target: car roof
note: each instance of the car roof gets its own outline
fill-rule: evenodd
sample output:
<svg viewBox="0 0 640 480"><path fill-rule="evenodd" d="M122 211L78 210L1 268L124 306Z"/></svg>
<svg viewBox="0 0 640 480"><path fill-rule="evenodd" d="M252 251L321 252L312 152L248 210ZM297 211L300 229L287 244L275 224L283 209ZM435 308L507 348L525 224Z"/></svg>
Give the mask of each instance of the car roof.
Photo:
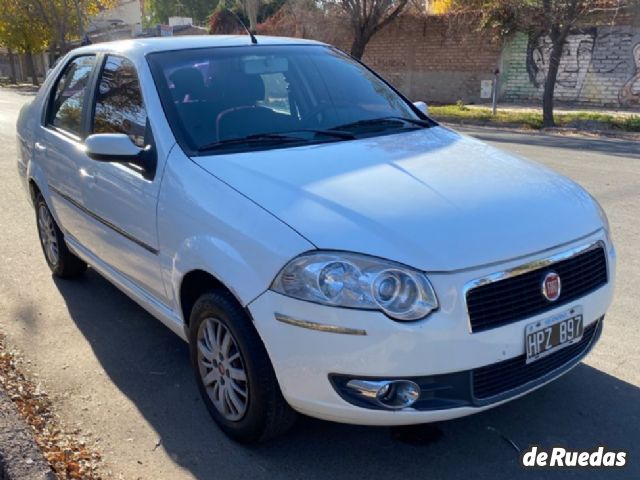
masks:
<svg viewBox="0 0 640 480"><path fill-rule="evenodd" d="M192 36L160 37L140 38L93 44L75 49L73 54L82 53L92 53L104 51L117 52L125 52L136 55L144 55L155 52L200 48L217 47L252 46L250 35L194 35ZM257 48L261 45L326 45L320 42L305 39L269 36L257 36Z"/></svg>

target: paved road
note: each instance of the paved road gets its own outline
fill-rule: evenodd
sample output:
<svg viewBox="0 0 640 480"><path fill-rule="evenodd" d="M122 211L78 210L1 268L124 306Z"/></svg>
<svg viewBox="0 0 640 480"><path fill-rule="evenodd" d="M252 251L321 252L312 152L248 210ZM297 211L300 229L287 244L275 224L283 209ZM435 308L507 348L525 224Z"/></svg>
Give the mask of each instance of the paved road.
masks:
<svg viewBox="0 0 640 480"><path fill-rule="evenodd" d="M33 215L18 184L15 167L14 123L18 108L29 97L0 90L0 243L3 255L0 264L0 331L5 332L11 344L23 352L33 373L53 398L58 413L66 423L93 432L105 460L104 476L131 479L231 478L236 479L316 479L377 478L456 479L464 475L482 479L545 478L640 478L640 336L638 328L640 272L640 151L636 143L611 140L594 140L482 130L467 131L503 148L536 159L578 180L602 202L610 216L619 253L618 287L615 302L607 318L603 339L585 362L558 381L526 397L479 415L430 427L402 430L345 426L303 418L291 434L272 443L249 448L238 446L226 439L214 426L200 401L188 363L186 345L107 282L91 271L81 282L54 281L49 274L38 245ZM531 443L589 449L601 444L631 451L630 466L624 471L524 472L519 466L517 451L506 439L523 448Z"/></svg>

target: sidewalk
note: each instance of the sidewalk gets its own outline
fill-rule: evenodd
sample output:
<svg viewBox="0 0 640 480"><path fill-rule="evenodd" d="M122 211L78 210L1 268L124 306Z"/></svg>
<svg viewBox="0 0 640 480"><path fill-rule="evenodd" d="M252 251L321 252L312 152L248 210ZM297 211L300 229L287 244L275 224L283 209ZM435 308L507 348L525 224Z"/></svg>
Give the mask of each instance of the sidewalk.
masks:
<svg viewBox="0 0 640 480"><path fill-rule="evenodd" d="M434 105L429 108L431 116L437 120L445 123L474 125L490 127L553 131L556 133L583 134L635 139L640 135L640 110L634 110L594 109L560 106L553 111L556 125L553 129L543 128L542 107L537 105L500 104L495 115L493 115L490 105L474 105L454 104L452 105Z"/></svg>
<svg viewBox="0 0 640 480"><path fill-rule="evenodd" d="M555 114L569 114L592 113L622 117L627 117L640 116L640 109L616 109L593 107L572 107L561 105L557 105L554 109ZM542 114L542 105L521 104L498 103L498 110L503 112L526 113L537 113ZM487 104L483 104L465 105L471 109L477 109L492 108L491 102Z"/></svg>

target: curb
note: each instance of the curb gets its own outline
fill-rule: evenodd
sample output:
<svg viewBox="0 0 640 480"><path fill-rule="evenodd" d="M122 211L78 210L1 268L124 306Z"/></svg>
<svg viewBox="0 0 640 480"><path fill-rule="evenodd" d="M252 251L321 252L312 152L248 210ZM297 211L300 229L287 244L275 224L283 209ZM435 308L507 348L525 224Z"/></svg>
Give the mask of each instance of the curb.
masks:
<svg viewBox="0 0 640 480"><path fill-rule="evenodd" d="M0 391L0 480L55 480L56 478L35 441L30 428L21 417L15 405L1 388Z"/></svg>
<svg viewBox="0 0 640 480"><path fill-rule="evenodd" d="M0 88L19 93L33 93L33 94L37 93L40 87L38 87L28 84L0 84Z"/></svg>
<svg viewBox="0 0 640 480"><path fill-rule="evenodd" d="M522 124L510 123L496 123L475 121L457 121L447 117L435 118L438 122L446 126L454 129L457 127L477 127L489 130L506 130L519 133L534 134L543 134L559 136L582 136L596 139L601 138L610 139L629 140L636 141L640 140L640 133L632 132L624 132L613 130L588 130L566 127L558 127L537 129L529 128L524 128Z"/></svg>

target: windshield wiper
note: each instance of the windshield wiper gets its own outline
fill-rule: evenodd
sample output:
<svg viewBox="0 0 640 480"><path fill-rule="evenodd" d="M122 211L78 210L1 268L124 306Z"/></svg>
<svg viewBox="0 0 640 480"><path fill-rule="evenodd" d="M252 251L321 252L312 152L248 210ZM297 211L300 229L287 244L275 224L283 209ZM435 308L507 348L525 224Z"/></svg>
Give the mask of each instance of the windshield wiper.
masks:
<svg viewBox="0 0 640 480"><path fill-rule="evenodd" d="M319 135L337 138L347 140L352 140L356 138L352 133L344 131L337 129L328 129L330 130L322 129L301 129L299 130L287 131L286 134L294 134L299 132L304 133L313 133Z"/></svg>
<svg viewBox="0 0 640 480"><path fill-rule="evenodd" d="M386 126L395 127L400 126L403 124L410 124L422 127L432 127L431 123L427 121L419 119L415 119L398 116L389 116L377 118L367 119L341 125L334 128L337 130L348 130L361 127L382 127Z"/></svg>
<svg viewBox="0 0 640 480"><path fill-rule="evenodd" d="M244 137L226 139L196 147L198 152L216 149L248 144L253 145L257 144L262 145L284 144L288 143L305 141L299 137L282 134L266 133L268 134L257 134Z"/></svg>
<svg viewBox="0 0 640 480"><path fill-rule="evenodd" d="M247 145L277 145L298 142L306 142L310 139L294 135L297 133L309 133L346 140L351 140L356 139L354 135L348 132L343 132L339 130L302 129L278 133L266 133L250 135L245 137L227 139L203 145L197 148L199 152L203 151L220 149L228 147Z"/></svg>
<svg viewBox="0 0 640 480"><path fill-rule="evenodd" d="M386 118L394 120L400 120L405 122L410 123L423 127L432 127L433 125L434 124L429 121L420 119L409 118L398 116L392 116L388 117L384 117Z"/></svg>

